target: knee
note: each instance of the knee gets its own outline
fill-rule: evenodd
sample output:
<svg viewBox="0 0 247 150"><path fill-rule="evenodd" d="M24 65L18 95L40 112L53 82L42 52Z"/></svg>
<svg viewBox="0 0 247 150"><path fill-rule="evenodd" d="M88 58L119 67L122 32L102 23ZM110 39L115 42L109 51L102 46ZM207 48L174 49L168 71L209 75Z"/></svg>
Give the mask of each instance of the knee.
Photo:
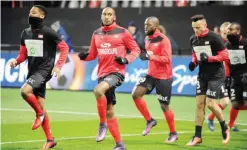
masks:
<svg viewBox="0 0 247 150"><path fill-rule="evenodd" d="M197 108L204 108L205 106L205 104L203 103L197 103Z"/></svg>
<svg viewBox="0 0 247 150"><path fill-rule="evenodd" d="M112 119L114 117L114 113L113 109L109 108L107 108L107 120Z"/></svg>
<svg viewBox="0 0 247 150"><path fill-rule="evenodd" d="M142 96L139 95L135 93L132 94L132 99L135 100L142 97Z"/></svg>
<svg viewBox="0 0 247 150"><path fill-rule="evenodd" d="M169 110L169 105L164 104L160 103L162 111L165 112Z"/></svg>
<svg viewBox="0 0 247 150"><path fill-rule="evenodd" d="M232 102L232 107L237 110L239 110L240 106L237 102Z"/></svg>
<svg viewBox="0 0 247 150"><path fill-rule="evenodd" d="M209 102L208 101L207 106L210 110L214 107L214 104L211 102Z"/></svg>
<svg viewBox="0 0 247 150"><path fill-rule="evenodd" d="M97 86L94 90L94 93L97 98L99 98L104 95L104 93L102 89L98 87Z"/></svg>
<svg viewBox="0 0 247 150"><path fill-rule="evenodd" d="M22 95L23 99L26 99L27 98L29 93L31 92L24 88L21 88L20 93L21 91L21 97Z"/></svg>

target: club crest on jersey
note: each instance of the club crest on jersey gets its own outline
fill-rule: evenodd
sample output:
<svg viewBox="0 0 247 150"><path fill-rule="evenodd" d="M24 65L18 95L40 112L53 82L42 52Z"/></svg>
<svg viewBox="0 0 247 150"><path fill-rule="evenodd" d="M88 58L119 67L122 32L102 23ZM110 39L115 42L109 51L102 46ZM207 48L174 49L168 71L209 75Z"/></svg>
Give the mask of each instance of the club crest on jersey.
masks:
<svg viewBox="0 0 247 150"><path fill-rule="evenodd" d="M43 36L44 35L40 34L39 33L38 38L43 38Z"/></svg>
<svg viewBox="0 0 247 150"><path fill-rule="evenodd" d="M109 43L104 43L100 45L102 48L107 48L111 47L111 44Z"/></svg>
<svg viewBox="0 0 247 150"><path fill-rule="evenodd" d="M153 53L153 51L147 51L147 54L152 55Z"/></svg>
<svg viewBox="0 0 247 150"><path fill-rule="evenodd" d="M205 41L205 44L208 45L209 43L209 41Z"/></svg>
<svg viewBox="0 0 247 150"><path fill-rule="evenodd" d="M154 44L155 47L159 46L158 45L158 43Z"/></svg>
<svg viewBox="0 0 247 150"><path fill-rule="evenodd" d="M243 45L239 45L239 48L242 49L243 49L244 46Z"/></svg>

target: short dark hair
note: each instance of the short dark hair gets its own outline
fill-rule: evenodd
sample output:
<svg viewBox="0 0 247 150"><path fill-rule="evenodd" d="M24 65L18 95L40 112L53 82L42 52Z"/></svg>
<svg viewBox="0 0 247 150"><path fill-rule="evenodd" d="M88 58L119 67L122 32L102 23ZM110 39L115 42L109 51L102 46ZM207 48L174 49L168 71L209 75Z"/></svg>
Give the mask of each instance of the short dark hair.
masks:
<svg viewBox="0 0 247 150"><path fill-rule="evenodd" d="M48 12L47 8L42 5L35 5L32 7L37 7L38 8L42 11L45 16L47 16Z"/></svg>
<svg viewBox="0 0 247 150"><path fill-rule="evenodd" d="M201 20L205 19L204 15L200 14L199 14L192 16L191 19L193 22L198 22L196 21Z"/></svg>
<svg viewBox="0 0 247 150"><path fill-rule="evenodd" d="M240 24L236 22L232 22L231 25L233 25L237 26L237 28L236 26L237 30L241 31L241 25Z"/></svg>

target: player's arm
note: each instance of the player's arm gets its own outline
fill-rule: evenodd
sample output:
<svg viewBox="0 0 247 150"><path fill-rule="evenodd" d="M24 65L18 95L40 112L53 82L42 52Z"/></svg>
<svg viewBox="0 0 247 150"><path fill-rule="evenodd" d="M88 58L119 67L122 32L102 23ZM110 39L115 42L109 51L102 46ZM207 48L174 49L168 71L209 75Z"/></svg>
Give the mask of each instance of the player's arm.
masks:
<svg viewBox="0 0 247 150"><path fill-rule="evenodd" d="M9 63L11 67L15 67L19 64L25 61L27 57L27 50L25 45L24 38L25 30L24 30L21 35L21 40L19 50L18 56L13 60L9 62L11 63Z"/></svg>
<svg viewBox="0 0 247 150"><path fill-rule="evenodd" d="M69 48L65 41L61 39L61 38L55 31L51 30L50 33L51 38L54 43L55 43L57 48L60 52L59 58L57 62L56 63L54 68L58 68L56 69L61 70L62 67L65 63L68 55L69 49Z"/></svg>
<svg viewBox="0 0 247 150"><path fill-rule="evenodd" d="M169 40L167 39L163 39L160 44L160 54L162 55L154 55L150 54L149 57L150 57L149 59L150 61L154 61L164 63L166 64L171 62L172 57L171 54L171 45Z"/></svg>
<svg viewBox="0 0 247 150"><path fill-rule="evenodd" d="M192 51L192 61L190 62L188 67L190 71L194 71L194 70L198 65L198 60L195 52L192 47L193 36L192 38L191 36L190 40L190 44Z"/></svg>
<svg viewBox="0 0 247 150"><path fill-rule="evenodd" d="M222 38L218 36L215 36L213 43L214 45L214 49L215 47L217 51L217 55L215 56L209 56L208 58L208 62L220 62L227 61L229 59L228 52L227 48L226 47Z"/></svg>
<svg viewBox="0 0 247 150"><path fill-rule="evenodd" d="M128 63L130 63L136 59L136 57L138 57L140 53L141 50L140 49L138 45L134 39L133 38L131 34L127 31L125 31L123 41L124 42L126 46L131 52L130 54L127 54L125 58L127 59Z"/></svg>
<svg viewBox="0 0 247 150"><path fill-rule="evenodd" d="M98 53L95 42L95 37L93 33L91 40L90 48L89 51L84 51L79 53L78 56L81 60L88 61L90 61L96 59L96 58L98 54Z"/></svg>

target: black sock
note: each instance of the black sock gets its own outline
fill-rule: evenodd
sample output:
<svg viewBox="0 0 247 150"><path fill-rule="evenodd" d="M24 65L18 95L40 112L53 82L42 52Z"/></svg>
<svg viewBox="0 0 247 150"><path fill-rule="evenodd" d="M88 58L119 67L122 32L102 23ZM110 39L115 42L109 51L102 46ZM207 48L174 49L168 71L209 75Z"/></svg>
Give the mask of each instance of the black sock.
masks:
<svg viewBox="0 0 247 150"><path fill-rule="evenodd" d="M196 126L195 131L195 136L201 138L201 136L202 126Z"/></svg>
<svg viewBox="0 0 247 150"><path fill-rule="evenodd" d="M224 132L228 129L228 128L225 122L225 120L221 122L220 121L220 125L223 133Z"/></svg>

